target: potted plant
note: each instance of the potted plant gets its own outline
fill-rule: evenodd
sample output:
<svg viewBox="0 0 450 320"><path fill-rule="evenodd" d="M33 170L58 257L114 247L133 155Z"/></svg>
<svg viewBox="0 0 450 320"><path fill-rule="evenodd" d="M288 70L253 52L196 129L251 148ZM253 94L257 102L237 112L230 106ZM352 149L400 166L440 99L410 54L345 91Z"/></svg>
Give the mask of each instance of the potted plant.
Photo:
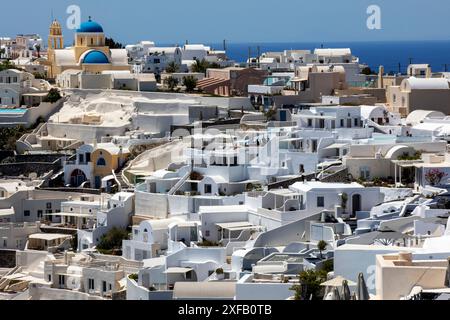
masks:
<svg viewBox="0 0 450 320"><path fill-rule="evenodd" d="M320 253L320 258L323 259L323 251L325 251L328 245L329 244L325 241L324 240L320 240L317 245L317 247Z"/></svg>
<svg viewBox="0 0 450 320"><path fill-rule="evenodd" d="M219 280L223 280L224 278L224 272L223 268L218 268L217 270L216 268L216 273L217 277Z"/></svg>

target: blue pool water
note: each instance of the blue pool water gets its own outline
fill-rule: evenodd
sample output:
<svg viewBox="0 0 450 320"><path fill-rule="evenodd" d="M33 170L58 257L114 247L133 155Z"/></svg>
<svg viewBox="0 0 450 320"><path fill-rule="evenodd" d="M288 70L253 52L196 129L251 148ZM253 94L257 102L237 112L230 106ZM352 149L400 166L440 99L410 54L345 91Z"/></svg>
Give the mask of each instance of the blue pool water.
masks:
<svg viewBox="0 0 450 320"><path fill-rule="evenodd" d="M5 113L18 113L22 114L26 112L28 110L24 109L12 109L0 108L0 114Z"/></svg>

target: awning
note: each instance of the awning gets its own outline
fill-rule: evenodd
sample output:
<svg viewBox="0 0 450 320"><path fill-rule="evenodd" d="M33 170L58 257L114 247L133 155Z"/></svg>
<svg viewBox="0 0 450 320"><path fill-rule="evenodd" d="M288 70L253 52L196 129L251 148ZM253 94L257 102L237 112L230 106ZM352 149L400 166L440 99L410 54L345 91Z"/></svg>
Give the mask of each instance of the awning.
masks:
<svg viewBox="0 0 450 320"><path fill-rule="evenodd" d="M9 208L11 209L0 209L0 217L10 216L15 214L14 208Z"/></svg>
<svg viewBox="0 0 450 320"><path fill-rule="evenodd" d="M193 270L192 268L174 267L170 268L169 268L164 272L162 273L169 274L185 274Z"/></svg>
<svg viewBox="0 0 450 320"><path fill-rule="evenodd" d="M93 214L75 213L67 213L61 212L59 213L55 213L43 214L46 216L59 216L76 217L87 218L92 217L93 219L94 215Z"/></svg>
<svg viewBox="0 0 450 320"><path fill-rule="evenodd" d="M325 150L334 149L340 149L348 145L349 144L341 143L336 143L334 144L333 144L325 148Z"/></svg>
<svg viewBox="0 0 450 320"><path fill-rule="evenodd" d="M216 226L221 227L219 228L230 230L234 229L235 230L239 230L247 228L250 228L257 227L252 224L247 222L234 222L230 223L216 223Z"/></svg>
<svg viewBox="0 0 450 320"><path fill-rule="evenodd" d="M59 275L68 277L81 278L83 277L83 275L79 274L74 274L60 273L56 274Z"/></svg>
<svg viewBox="0 0 450 320"><path fill-rule="evenodd" d="M309 80L305 78L303 78L295 77L291 79L290 82L303 82Z"/></svg>

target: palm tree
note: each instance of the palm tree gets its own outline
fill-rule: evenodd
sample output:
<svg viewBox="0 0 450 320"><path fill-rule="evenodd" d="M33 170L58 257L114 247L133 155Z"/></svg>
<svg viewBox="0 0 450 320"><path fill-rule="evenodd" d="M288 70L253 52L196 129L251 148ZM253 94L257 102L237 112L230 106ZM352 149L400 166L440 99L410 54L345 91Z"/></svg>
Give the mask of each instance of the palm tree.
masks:
<svg viewBox="0 0 450 320"><path fill-rule="evenodd" d="M175 61L173 61L169 63L166 67L165 71L168 73L174 73L178 72L180 67L179 66Z"/></svg>
<svg viewBox="0 0 450 320"><path fill-rule="evenodd" d="M40 55L41 47L38 43L35 47L35 48L37 52L37 57L40 58L41 56Z"/></svg>
<svg viewBox="0 0 450 320"><path fill-rule="evenodd" d="M323 257L322 252L326 250L326 248L328 245L328 243L326 241L322 240L318 242L317 247L320 253L321 259L323 259Z"/></svg>

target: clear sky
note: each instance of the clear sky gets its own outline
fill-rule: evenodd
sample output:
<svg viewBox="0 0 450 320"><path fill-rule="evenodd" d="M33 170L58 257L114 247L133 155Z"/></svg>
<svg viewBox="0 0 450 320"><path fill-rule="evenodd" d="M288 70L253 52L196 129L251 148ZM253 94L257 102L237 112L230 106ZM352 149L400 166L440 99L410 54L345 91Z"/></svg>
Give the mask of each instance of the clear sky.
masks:
<svg viewBox="0 0 450 320"><path fill-rule="evenodd" d="M52 13L65 27L68 16L66 10L69 5L75 4L81 6L82 20L86 20L90 15L103 26L107 36L124 43L134 43L141 40L149 40L168 44L183 43L186 39L190 42L220 43L224 38L231 42L299 42L322 41L330 42L349 41L422 40L450 40L450 0L444 0L270 0L96 0L43 0L37 1L23 0L18 2L12 1L1 1L0 36L14 36L19 33L38 33L46 39ZM369 15L366 12L368 5L377 4L381 9L381 30L369 30L365 24ZM73 31L64 30L66 43L72 43Z"/></svg>

